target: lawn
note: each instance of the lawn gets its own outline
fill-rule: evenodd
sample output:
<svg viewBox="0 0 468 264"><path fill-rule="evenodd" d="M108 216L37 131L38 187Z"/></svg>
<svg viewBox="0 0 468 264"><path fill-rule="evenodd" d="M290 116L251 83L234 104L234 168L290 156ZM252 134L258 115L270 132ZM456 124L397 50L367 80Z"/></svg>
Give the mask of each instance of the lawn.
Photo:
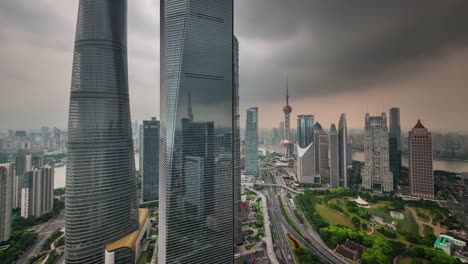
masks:
<svg viewBox="0 0 468 264"><path fill-rule="evenodd" d="M142 253L139 259L138 264L142 264L149 263L149 258L148 253L149 252L146 251L142 252Z"/></svg>
<svg viewBox="0 0 468 264"><path fill-rule="evenodd" d="M352 224L350 220L343 215L321 204L317 204L315 207L316 210L320 215L327 223L331 225L335 225L340 224L354 229L355 228Z"/></svg>
<svg viewBox="0 0 468 264"><path fill-rule="evenodd" d="M410 211L406 208L405 209L403 212L404 218L406 218L402 221L399 221L398 225L398 229L405 232L411 233L417 235L419 235L419 227L415 220L414 219Z"/></svg>
<svg viewBox="0 0 468 264"><path fill-rule="evenodd" d="M388 209L383 205L378 205L380 206L371 209L371 214L381 218L387 223L392 223L395 219L392 218L390 214L390 210Z"/></svg>

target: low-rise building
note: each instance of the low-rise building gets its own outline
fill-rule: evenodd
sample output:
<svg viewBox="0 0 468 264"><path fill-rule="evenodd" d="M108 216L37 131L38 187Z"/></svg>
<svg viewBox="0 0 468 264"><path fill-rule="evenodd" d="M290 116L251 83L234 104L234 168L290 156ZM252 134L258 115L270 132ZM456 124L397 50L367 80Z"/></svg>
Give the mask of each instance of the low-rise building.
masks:
<svg viewBox="0 0 468 264"><path fill-rule="evenodd" d="M149 210L145 208L139 208L139 229L116 241L112 243L107 245L105 251L105 264L124 263L136 263L140 257L148 241L151 232L150 215Z"/></svg>
<svg viewBox="0 0 468 264"><path fill-rule="evenodd" d="M451 255L455 247L457 248L461 248L462 249L466 247L466 242L463 241L455 238L451 236L441 234L434 243L434 247L442 250L449 255Z"/></svg>

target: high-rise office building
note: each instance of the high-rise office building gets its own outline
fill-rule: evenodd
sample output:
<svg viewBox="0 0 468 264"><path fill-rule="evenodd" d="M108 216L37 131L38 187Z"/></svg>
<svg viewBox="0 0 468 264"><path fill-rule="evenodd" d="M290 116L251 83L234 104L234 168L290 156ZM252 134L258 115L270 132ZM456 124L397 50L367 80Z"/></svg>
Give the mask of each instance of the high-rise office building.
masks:
<svg viewBox="0 0 468 264"><path fill-rule="evenodd" d="M67 263L103 263L107 261L120 261L127 258L138 258L130 248L118 247L113 243L140 229L136 185L134 155L129 102L127 63L127 0L80 0L76 30L69 111L67 168L65 203L65 257Z"/></svg>
<svg viewBox="0 0 468 264"><path fill-rule="evenodd" d="M346 116L344 113L342 113L339 120L338 129L338 143L339 153L338 151L339 157L339 186L337 187L344 188L349 188L349 180L347 168L348 164L347 160L348 156L348 136Z"/></svg>
<svg viewBox="0 0 468 264"><path fill-rule="evenodd" d="M419 119L415 126L409 133L408 145L409 151L409 178L410 192L412 196L424 198L434 198L434 182L433 163L432 140L431 133L423 125Z"/></svg>
<svg viewBox="0 0 468 264"><path fill-rule="evenodd" d="M382 112L381 116L370 116L367 112L365 118L364 143L364 148L365 160L362 175L362 185L365 189L374 191L375 192L388 192L393 190L393 177L389 167L389 154L388 131L386 114Z"/></svg>
<svg viewBox="0 0 468 264"><path fill-rule="evenodd" d="M233 161L234 169L234 182L233 180L234 188L234 240L237 245L242 242L241 208L242 203L241 198L241 167L240 146L241 142L240 137L240 125L239 102L239 44L238 40L234 35L233 40L233 88L234 110L233 114L234 116L233 124L234 128L234 136L233 140L234 152L233 150L234 158L234 163Z"/></svg>
<svg viewBox="0 0 468 264"><path fill-rule="evenodd" d="M312 115L298 115L297 118L297 144L298 144L300 148L305 148L309 146L313 141L314 139L313 134L314 116Z"/></svg>
<svg viewBox="0 0 468 264"><path fill-rule="evenodd" d="M143 158L142 181L142 193L141 198L142 202L154 201L158 200L159 190L159 131L160 123L154 116L151 120L147 120L143 121L143 143L142 141L143 149L141 150L143 153Z"/></svg>
<svg viewBox="0 0 468 264"><path fill-rule="evenodd" d="M21 195L21 216L25 218L32 216L38 217L44 214L51 212L53 208L54 194L54 168L47 165L43 167L33 167L32 170L28 170L23 173L21 183L22 190Z"/></svg>
<svg viewBox="0 0 468 264"><path fill-rule="evenodd" d="M0 164L0 242L9 240L11 233L11 217L12 201L13 179L13 169L11 164Z"/></svg>
<svg viewBox="0 0 468 264"><path fill-rule="evenodd" d="M158 244L158 263L233 263L234 225L234 184L235 142L236 103L234 58L235 54L235 40L233 36L233 0L201 1L174 1L162 0L161 5L160 41L161 77L161 107L160 214ZM191 106L189 110L189 94L191 94Z"/></svg>
<svg viewBox="0 0 468 264"><path fill-rule="evenodd" d="M246 121L245 144L246 142L245 151L245 170L243 174L253 176L258 176L258 107L252 107L246 110Z"/></svg>
<svg viewBox="0 0 468 264"><path fill-rule="evenodd" d="M335 124L332 124L330 128L329 135L329 141L330 163L330 186L333 187L339 187L339 155L338 132L336 128Z"/></svg>
<svg viewBox="0 0 468 264"><path fill-rule="evenodd" d="M297 151L298 155L296 165L297 178L299 182L304 183L320 183L320 177L315 171L315 152L314 141L305 148L301 148L298 144L297 147Z"/></svg>
<svg viewBox="0 0 468 264"><path fill-rule="evenodd" d="M402 151L401 135L400 116L400 108L391 108L390 111L389 134L389 149L390 169L393 174L393 181L395 187L400 179L401 175Z"/></svg>
<svg viewBox="0 0 468 264"><path fill-rule="evenodd" d="M280 141L281 143L284 138L285 136L285 125L284 121L281 121L279 124L279 131Z"/></svg>
<svg viewBox="0 0 468 264"><path fill-rule="evenodd" d="M400 109L395 107L391 108L390 109L390 115L389 130L391 134L392 134L396 137L397 141L398 150L401 151L402 149L401 134L400 115Z"/></svg>
<svg viewBox="0 0 468 264"><path fill-rule="evenodd" d="M315 172L320 175L321 179L321 183L325 184L330 182L329 177L330 170L329 166L328 147L328 135L323 129L320 123L316 122L314 126L314 135L315 157Z"/></svg>
<svg viewBox="0 0 468 264"><path fill-rule="evenodd" d="M141 175L143 168L143 159L144 161L143 154L143 126L141 123L138 127L138 139L139 137L138 143L139 145L138 150L139 148L138 157L138 169L140 172Z"/></svg>

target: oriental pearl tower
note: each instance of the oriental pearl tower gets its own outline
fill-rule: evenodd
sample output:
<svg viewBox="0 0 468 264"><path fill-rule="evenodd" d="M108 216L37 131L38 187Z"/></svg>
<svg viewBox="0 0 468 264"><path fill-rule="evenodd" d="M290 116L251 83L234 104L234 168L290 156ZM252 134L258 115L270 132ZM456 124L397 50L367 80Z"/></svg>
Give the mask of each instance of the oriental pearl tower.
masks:
<svg viewBox="0 0 468 264"><path fill-rule="evenodd" d="M288 84L288 80L287 79L286 88L286 104L283 108L283 111L285 115L285 134L284 132L285 137L283 141L283 145L285 148L285 157L283 158L289 159L292 157L293 143L290 139L290 113L292 112L292 108L289 104Z"/></svg>

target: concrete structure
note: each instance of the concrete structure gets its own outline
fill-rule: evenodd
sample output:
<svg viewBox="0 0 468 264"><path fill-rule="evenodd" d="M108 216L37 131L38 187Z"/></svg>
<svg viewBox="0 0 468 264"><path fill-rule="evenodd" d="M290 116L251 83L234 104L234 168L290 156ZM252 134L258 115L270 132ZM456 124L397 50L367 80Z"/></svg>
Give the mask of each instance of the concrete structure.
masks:
<svg viewBox="0 0 468 264"><path fill-rule="evenodd" d="M283 145L285 148L285 154L283 158L288 159L292 157L294 145L293 141L291 141L290 120L290 115L292 111L292 107L289 104L289 96L288 81L287 79L286 86L286 105L283 107L283 111L285 116L285 120L284 125L285 123L284 136Z"/></svg>
<svg viewBox="0 0 468 264"><path fill-rule="evenodd" d="M159 134L160 122L156 120L156 118L152 116L151 120L147 120L143 121L143 132L142 143L143 149L141 150L142 154L143 161L142 178L142 191L141 198L142 202L154 201L158 200L159 192Z"/></svg>
<svg viewBox="0 0 468 264"><path fill-rule="evenodd" d="M348 164L347 158L348 156L348 134L347 129L346 114L342 113L339 120L338 129L338 144L339 152L338 150L339 158L339 186L337 187L344 188L349 188L349 180L347 168Z"/></svg>
<svg viewBox="0 0 468 264"><path fill-rule="evenodd" d="M402 151L401 135L400 114L400 109L395 107L390 109L390 113L389 136L389 149L390 169L393 174L393 178L394 186L396 186L399 181L401 175Z"/></svg>
<svg viewBox="0 0 468 264"><path fill-rule="evenodd" d="M31 171L25 171L23 174L21 184L22 189L21 192L21 216L25 218L32 216L38 217L53 210L54 194L54 168L47 165L43 167L33 167Z"/></svg>
<svg viewBox="0 0 468 264"><path fill-rule="evenodd" d="M139 208L139 229L116 241L106 245L105 252L105 264L124 263L137 263L143 251L147 244L151 231L150 214L148 209Z"/></svg>
<svg viewBox="0 0 468 264"><path fill-rule="evenodd" d="M245 169L244 174L251 176L258 176L258 107L252 107L246 110L246 120L245 143Z"/></svg>
<svg viewBox="0 0 468 264"><path fill-rule="evenodd" d="M9 240L11 233L11 215L12 203L13 177L13 169L11 164L0 164L0 242Z"/></svg>
<svg viewBox="0 0 468 264"><path fill-rule="evenodd" d="M67 264L78 264L105 263L105 246L120 239L139 229L138 203L136 187L134 153L129 100L127 61L127 0L112 1L108 0L80 0L76 29L69 110L67 166L66 170L65 219L65 258Z"/></svg>
<svg viewBox="0 0 468 264"><path fill-rule="evenodd" d="M16 159L16 163L13 191L13 200L12 204L13 208L21 208L22 202L22 196L23 188L22 186L26 172L31 172L35 168L39 168L43 167L43 156L37 155L27 155L23 153L19 153Z"/></svg>
<svg viewBox="0 0 468 264"><path fill-rule="evenodd" d="M314 126L314 136L315 158L315 170L316 174L320 175L321 179L321 183L330 183L330 175L329 177L330 170L329 166L328 139L328 135L323 129L320 123L316 122Z"/></svg>
<svg viewBox="0 0 468 264"><path fill-rule="evenodd" d="M434 247L443 250L446 254L451 255L454 250L454 248L464 249L466 246L466 242L459 240L447 235L442 234L438 237L434 243Z"/></svg>
<svg viewBox="0 0 468 264"><path fill-rule="evenodd" d="M434 183L433 162L432 139L431 133L423 125L419 119L416 125L409 133L408 143L409 153L409 183L411 196L433 199L434 197Z"/></svg>
<svg viewBox="0 0 468 264"><path fill-rule="evenodd" d="M335 188L340 186L339 185L339 154L338 133L335 124L332 124L330 128L329 137L330 167L330 186Z"/></svg>
<svg viewBox="0 0 468 264"><path fill-rule="evenodd" d="M389 154L388 131L386 114L382 112L381 116L370 116L367 112L365 118L364 146L365 160L362 175L362 186L367 190L371 190L375 192L389 192L393 190L393 178L389 168Z"/></svg>
<svg viewBox="0 0 468 264"><path fill-rule="evenodd" d="M297 147L297 151L298 155L296 165L296 172L298 181L302 183L316 183L316 174L318 179L318 183L320 183L320 179L315 171L315 150L314 143L311 143L308 147L304 148Z"/></svg>
<svg viewBox="0 0 468 264"><path fill-rule="evenodd" d="M233 263L234 257L234 211L235 160L234 142L236 131L236 94L235 39L233 35L233 0L203 1L173 1L161 0L160 46L161 130L159 225L158 248L158 263ZM188 111L189 95L191 93L191 111Z"/></svg>
<svg viewBox="0 0 468 264"><path fill-rule="evenodd" d="M305 148L311 144L314 140L314 134L313 130L314 120L314 116L312 115L298 115L297 118L297 144L298 144L300 148Z"/></svg>

